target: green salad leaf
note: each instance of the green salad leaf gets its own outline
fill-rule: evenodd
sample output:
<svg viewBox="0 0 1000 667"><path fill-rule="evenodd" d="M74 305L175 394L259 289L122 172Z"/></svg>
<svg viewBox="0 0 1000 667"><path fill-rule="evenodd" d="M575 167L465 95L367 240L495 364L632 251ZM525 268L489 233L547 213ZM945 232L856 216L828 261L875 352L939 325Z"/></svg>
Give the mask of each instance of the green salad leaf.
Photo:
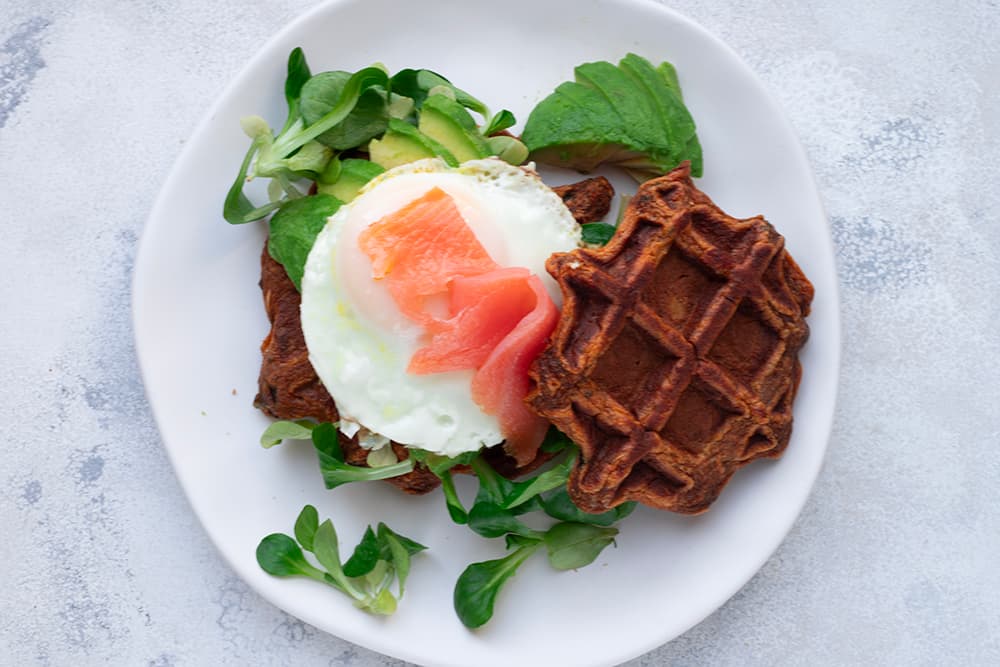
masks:
<svg viewBox="0 0 1000 667"><path fill-rule="evenodd" d="M287 70L285 86L285 96L288 109L288 113L283 130L288 128L294 121L297 115L302 88L311 77L311 73L303 51L299 46L290 52L287 64Z"/></svg>
<svg viewBox="0 0 1000 667"><path fill-rule="evenodd" d="M503 109L491 118L485 129L483 130L483 134L488 137L511 127L516 124L516 119L512 112L506 109Z"/></svg>
<svg viewBox="0 0 1000 667"><path fill-rule="evenodd" d="M380 522L377 527L377 536L381 545L387 540L391 538L400 544L406 551L411 556L428 549L427 547L413 540L393 531L385 524ZM390 554L383 546L382 551L383 560Z"/></svg>
<svg viewBox="0 0 1000 667"><path fill-rule="evenodd" d="M581 225L582 239L587 244L603 246L610 240L616 231L616 227L609 224L596 222L586 223Z"/></svg>
<svg viewBox="0 0 1000 667"><path fill-rule="evenodd" d="M558 570L578 569L592 563L604 548L613 542L618 530L614 528L604 527L581 523L562 522L554 525L545 533L544 540L551 566Z"/></svg>
<svg viewBox="0 0 1000 667"><path fill-rule="evenodd" d="M307 561L299 545L290 537L283 534L277 533L266 536L259 544L256 551L256 556L259 566L270 574L281 577L298 576L305 576L320 581L324 580L323 573Z"/></svg>
<svg viewBox="0 0 1000 667"><path fill-rule="evenodd" d="M305 505L301 511L294 525L294 531L295 539L301 544L303 548L309 551L313 551L314 541L314 537L319 525L318 512L314 506L310 505Z"/></svg>
<svg viewBox="0 0 1000 667"><path fill-rule="evenodd" d="M360 146L385 131L390 117L386 90L372 86L360 94L354 107L344 119L333 127L316 137L317 142L336 150L343 150ZM327 71L312 76L301 88L301 114L307 126L319 121L336 106L352 76L351 72L339 71Z"/></svg>
<svg viewBox="0 0 1000 667"><path fill-rule="evenodd" d="M390 89L397 94L408 97L414 100L416 109L420 109L429 95L438 93L445 89L450 91L454 99L465 107L478 113L485 118L490 118L489 110L486 105L468 93L454 86L448 79L428 69L403 69L394 75L390 82Z"/></svg>
<svg viewBox="0 0 1000 667"><path fill-rule="evenodd" d="M260 445L266 449L279 444L286 439L297 440L310 440L312 431L316 423L309 420L286 421L280 420L270 423L260 437Z"/></svg>
<svg viewBox="0 0 1000 667"><path fill-rule="evenodd" d="M301 282L309 252L314 244L316 237L326 224L327 219L340 208L343 202L330 195L324 193L287 201L269 221L268 251L272 258L282 264L297 290L301 291Z"/></svg>
<svg viewBox="0 0 1000 667"><path fill-rule="evenodd" d="M313 444L318 456L321 472L326 488L332 489L347 483L361 481L371 481L391 478L411 472L414 466L414 460L410 458L396 463L375 468L354 465L347 463L340 445L338 432L336 426L330 423L321 423L314 428L311 435Z"/></svg>
<svg viewBox="0 0 1000 667"><path fill-rule="evenodd" d="M483 625L492 617L495 600L502 587L516 572L522 563L528 559L542 544L540 540L526 541L505 557L498 559L470 564L462 573L457 580L453 595L455 611L462 623L468 628L477 628Z"/></svg>
<svg viewBox="0 0 1000 667"><path fill-rule="evenodd" d="M541 533L529 527L519 520L514 512L489 501L478 499L469 512L468 517L468 524L470 528L481 536L489 538L500 537L509 533L530 537L540 537Z"/></svg>
<svg viewBox="0 0 1000 667"><path fill-rule="evenodd" d="M380 545L374 531L369 526L365 532L361 541L356 547L352 555L343 565L344 573L350 577L360 577L371 572L382 555Z"/></svg>
<svg viewBox="0 0 1000 667"><path fill-rule="evenodd" d="M580 523L586 523L599 526L610 526L632 513L637 505L636 501L629 501L603 513L593 514L585 512L577 507L570 497L566 487L562 487L544 496L541 502L545 513L551 517L562 521Z"/></svg>

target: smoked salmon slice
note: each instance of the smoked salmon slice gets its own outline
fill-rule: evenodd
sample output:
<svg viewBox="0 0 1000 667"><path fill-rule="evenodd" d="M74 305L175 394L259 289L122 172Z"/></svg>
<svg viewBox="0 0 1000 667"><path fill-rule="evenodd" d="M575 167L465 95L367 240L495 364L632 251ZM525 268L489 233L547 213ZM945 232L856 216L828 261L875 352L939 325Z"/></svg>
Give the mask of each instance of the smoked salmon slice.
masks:
<svg viewBox="0 0 1000 667"><path fill-rule="evenodd" d="M474 376L472 384L472 398L489 414L497 415L503 430L508 454L514 457L518 465L525 465L534 458L548 428L548 422L530 410L523 400L530 388L528 369L544 348L558 321L559 313L537 275L530 275L525 282L535 294L535 306L493 350Z"/></svg>
<svg viewBox="0 0 1000 667"><path fill-rule="evenodd" d="M362 231L358 239L361 250L371 259L374 280L384 280L400 311L415 321L424 324L430 319L425 307L430 299L437 296L447 296L450 281L456 277L477 275L498 267L460 214L452 198L439 188L435 187L397 211L375 222Z"/></svg>
<svg viewBox="0 0 1000 667"><path fill-rule="evenodd" d="M530 410L523 401L530 388L527 368L543 349L558 320L558 311L539 278L523 267L499 267L483 247L449 195L435 187L421 197L367 227L357 238L360 248L372 262L372 279L383 281L403 315L424 326L429 342L414 353L407 369L413 375L473 369L472 398L487 414L497 416L508 452L522 465L534 459L549 424ZM442 299L447 305L446 312L433 312Z"/></svg>
<svg viewBox="0 0 1000 667"><path fill-rule="evenodd" d="M535 306L537 296L528 284L529 270L518 267L491 270L477 276L462 276L452 280L449 306L450 316L447 320L434 320L425 326L431 338L429 344L415 353L411 359L408 371L415 374L433 373L481 367L490 354Z"/></svg>

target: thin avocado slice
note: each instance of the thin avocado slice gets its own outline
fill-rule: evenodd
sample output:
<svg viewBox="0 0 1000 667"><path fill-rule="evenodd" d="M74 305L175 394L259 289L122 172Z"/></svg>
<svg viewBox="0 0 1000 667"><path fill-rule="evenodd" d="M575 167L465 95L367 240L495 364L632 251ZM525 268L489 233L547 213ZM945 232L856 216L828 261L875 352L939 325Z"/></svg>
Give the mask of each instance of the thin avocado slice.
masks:
<svg viewBox="0 0 1000 667"><path fill-rule="evenodd" d="M487 157L492 154L484 138L479 131L474 120L467 110L458 102L444 95L436 94L427 97L420 110L418 126L421 132L445 146L459 162Z"/></svg>
<svg viewBox="0 0 1000 667"><path fill-rule="evenodd" d="M641 152L628 149L629 138L620 128L621 120L609 102L599 91L575 82L565 82L557 87L554 93L540 102L530 114L521 139L529 149L532 159L544 163L589 172L604 162L616 162L629 157L641 157Z"/></svg>
<svg viewBox="0 0 1000 667"><path fill-rule="evenodd" d="M677 85L676 76L671 65L667 73L673 72L672 78L665 78L664 73L658 71L645 59L634 54L629 54L619 62L619 68L634 81L636 86L646 94L653 104L656 116L667 138L666 150L662 152L664 161L674 164L680 163L688 153L688 144L695 131L693 120L673 86Z"/></svg>
<svg viewBox="0 0 1000 667"><path fill-rule="evenodd" d="M381 139L373 139L369 145L370 160L385 170L421 159L438 156L451 166L457 166L458 162L452 153L442 145L405 121L390 119L385 133Z"/></svg>
<svg viewBox="0 0 1000 667"><path fill-rule="evenodd" d="M528 159L528 150L524 143L513 137L501 134L499 135L488 137L487 141L491 154L515 166L523 164Z"/></svg>
<svg viewBox="0 0 1000 667"><path fill-rule="evenodd" d="M671 63L664 61L656 68L658 73L662 76L669 87L676 93L678 98L683 100L683 97L676 69ZM635 54L628 54L627 58Z"/></svg>
<svg viewBox="0 0 1000 667"><path fill-rule="evenodd" d="M658 160L661 148L669 145L670 138L664 128L653 100L635 81L619 68L607 62L596 62L579 65L575 70L577 81L598 90L609 102L620 119L618 125L630 139L626 146L650 153L654 161Z"/></svg>
<svg viewBox="0 0 1000 667"><path fill-rule="evenodd" d="M372 179L385 171L383 167L368 160L352 159L341 160L340 174L336 181L331 184L319 183L318 192L331 195L345 203L354 199L357 195L358 191Z"/></svg>

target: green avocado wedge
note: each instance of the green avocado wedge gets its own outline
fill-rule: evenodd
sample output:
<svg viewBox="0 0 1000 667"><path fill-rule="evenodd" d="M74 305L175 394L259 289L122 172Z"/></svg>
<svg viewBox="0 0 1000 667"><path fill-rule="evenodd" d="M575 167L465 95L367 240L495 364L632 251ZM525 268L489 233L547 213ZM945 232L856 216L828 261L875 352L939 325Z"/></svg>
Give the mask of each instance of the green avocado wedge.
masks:
<svg viewBox="0 0 1000 667"><path fill-rule="evenodd" d="M387 130L381 139L373 139L369 145L370 160L384 169L388 169L421 159L438 156L451 166L458 166L458 161L447 148L408 123L397 119L389 119Z"/></svg>
<svg viewBox="0 0 1000 667"><path fill-rule="evenodd" d="M301 292L301 282L307 258L317 236L326 224L328 218L336 212L343 203L329 194L317 194L289 200L273 215L269 222L268 251L272 258L284 266L289 277L297 289Z"/></svg>
<svg viewBox="0 0 1000 667"><path fill-rule="evenodd" d="M588 172L603 164L614 164L625 168L640 180L666 173L685 160L691 161L693 175L700 176L702 172L702 154L694 122L682 99L675 70L668 62L655 67L646 59L630 53L616 65L603 61L583 64L575 68L575 81L561 84L535 107L527 120L522 138L530 152L530 158L541 163Z"/></svg>
<svg viewBox="0 0 1000 667"><path fill-rule="evenodd" d="M318 183L318 193L328 194L345 203L352 201L356 196L359 190L372 179L385 171L382 167L368 160L351 158L340 161L340 172L336 180L331 184Z"/></svg>
<svg viewBox="0 0 1000 667"><path fill-rule="evenodd" d="M436 94L427 97L420 111L418 129L447 148L460 163L489 156L491 152L486 140L479 131L472 116L460 103L444 95Z"/></svg>

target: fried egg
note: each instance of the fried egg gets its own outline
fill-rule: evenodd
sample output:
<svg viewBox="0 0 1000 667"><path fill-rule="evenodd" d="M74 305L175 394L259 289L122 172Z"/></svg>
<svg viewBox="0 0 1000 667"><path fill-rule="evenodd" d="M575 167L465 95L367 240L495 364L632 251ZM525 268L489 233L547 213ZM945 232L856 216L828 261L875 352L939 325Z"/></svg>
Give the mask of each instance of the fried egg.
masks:
<svg viewBox="0 0 1000 667"><path fill-rule="evenodd" d="M411 358L427 339L423 326L403 315L385 285L373 277L372 260L360 250L359 236L368 227L438 187L450 196L470 229L493 260L502 267L524 267L539 277L557 307L561 304L561 291L543 267L551 253L572 250L580 245L580 228L560 198L531 170L513 166L497 159L473 160L453 169L438 159L426 159L389 170L367 184L353 201L341 207L328 221L309 254L302 282L301 322L312 365L338 406L344 426L360 427L400 443L448 456L500 443L504 439L496 416L485 413L471 397L472 369L417 375L406 371Z"/></svg>

